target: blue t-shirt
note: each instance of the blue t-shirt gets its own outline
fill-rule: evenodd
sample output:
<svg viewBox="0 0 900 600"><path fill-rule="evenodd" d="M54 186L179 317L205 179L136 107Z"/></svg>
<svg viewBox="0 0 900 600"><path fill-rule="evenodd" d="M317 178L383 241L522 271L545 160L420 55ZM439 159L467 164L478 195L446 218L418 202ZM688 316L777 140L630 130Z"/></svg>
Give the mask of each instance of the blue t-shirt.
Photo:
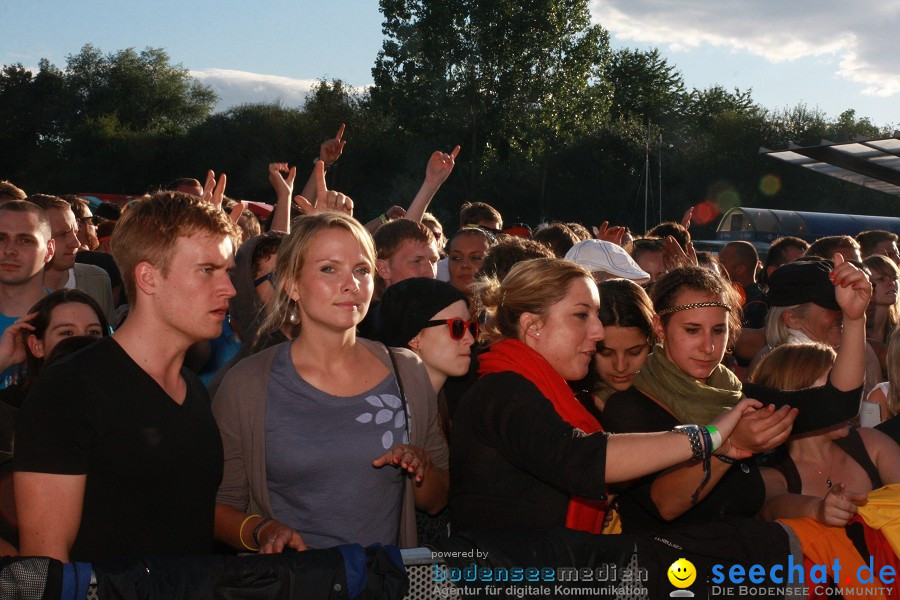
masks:
<svg viewBox="0 0 900 600"><path fill-rule="evenodd" d="M21 374L20 365L12 365L0 373L0 389L4 389L14 384L19 378ZM9 317L0 313L0 336L4 332L6 328L13 324L19 317Z"/></svg>
<svg viewBox="0 0 900 600"><path fill-rule="evenodd" d="M333 396L315 388L301 378L294 367L290 355L290 342L285 342L276 352L270 376L266 400L265 434L267 480L273 516L297 531L310 548L324 548L347 543L374 544L395 544L397 540L405 477L399 469L389 466L375 469L371 462L396 445L407 442L407 415L403 409L395 376L391 374L370 390L356 396L344 397Z"/></svg>

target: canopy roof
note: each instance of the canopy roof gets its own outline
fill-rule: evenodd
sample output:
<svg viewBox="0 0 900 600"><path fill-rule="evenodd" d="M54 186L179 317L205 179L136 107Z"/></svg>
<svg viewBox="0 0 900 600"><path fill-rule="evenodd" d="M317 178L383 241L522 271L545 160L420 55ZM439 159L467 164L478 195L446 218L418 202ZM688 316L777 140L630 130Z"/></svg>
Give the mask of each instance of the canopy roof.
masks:
<svg viewBox="0 0 900 600"><path fill-rule="evenodd" d="M872 140L860 138L848 143L836 143L824 140L817 146L802 147L791 144L788 150L774 151L761 147L759 153L827 175L900 197L900 131L895 131L893 137L884 139Z"/></svg>

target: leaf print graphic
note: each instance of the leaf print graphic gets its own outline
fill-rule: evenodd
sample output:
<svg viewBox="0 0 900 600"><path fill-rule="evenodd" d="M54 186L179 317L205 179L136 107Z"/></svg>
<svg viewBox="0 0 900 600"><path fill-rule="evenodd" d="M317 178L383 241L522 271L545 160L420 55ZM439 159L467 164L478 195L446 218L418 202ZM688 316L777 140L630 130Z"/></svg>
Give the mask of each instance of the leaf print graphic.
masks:
<svg viewBox="0 0 900 600"><path fill-rule="evenodd" d="M362 423L369 423L372 421L373 415L370 413L364 413L359 415L356 419L357 422Z"/></svg>
<svg viewBox="0 0 900 600"><path fill-rule="evenodd" d="M393 445L393 435L391 431L386 431L382 437L382 445L384 449L389 450Z"/></svg>
<svg viewBox="0 0 900 600"><path fill-rule="evenodd" d="M400 411L396 413L394 420L394 428L399 429L404 428L406 421L404 411Z"/></svg>
<svg viewBox="0 0 900 600"><path fill-rule="evenodd" d="M400 408L401 404L401 400L397 396L390 394L385 394L380 397L384 404L394 409Z"/></svg>
<svg viewBox="0 0 900 600"><path fill-rule="evenodd" d="M383 409L378 411L375 417L375 423L379 425L387 422L391 420L394 413L389 409Z"/></svg>
<svg viewBox="0 0 900 600"><path fill-rule="evenodd" d="M369 396L365 398L367 402L372 405L379 408L383 407L383 405L380 399L376 396Z"/></svg>

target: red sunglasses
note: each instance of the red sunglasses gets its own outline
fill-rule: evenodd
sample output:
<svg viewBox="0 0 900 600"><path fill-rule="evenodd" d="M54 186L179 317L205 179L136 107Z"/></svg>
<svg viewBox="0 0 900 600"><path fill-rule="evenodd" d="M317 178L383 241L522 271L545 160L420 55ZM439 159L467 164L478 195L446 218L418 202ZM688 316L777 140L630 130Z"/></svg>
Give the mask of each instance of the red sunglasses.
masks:
<svg viewBox="0 0 900 600"><path fill-rule="evenodd" d="M450 318L452 319L430 320L425 323L425 327L432 327L444 325L448 325L450 336L454 340L460 340L464 337L467 330L471 333L472 337L477 341L479 332L479 325L477 321L468 321L458 318Z"/></svg>

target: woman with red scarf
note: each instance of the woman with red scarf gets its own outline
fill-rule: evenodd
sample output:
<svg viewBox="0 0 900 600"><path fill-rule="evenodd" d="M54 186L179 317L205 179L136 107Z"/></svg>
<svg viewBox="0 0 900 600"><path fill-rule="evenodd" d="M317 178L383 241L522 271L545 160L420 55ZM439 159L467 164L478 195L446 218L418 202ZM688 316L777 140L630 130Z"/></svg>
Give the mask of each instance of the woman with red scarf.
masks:
<svg viewBox="0 0 900 600"><path fill-rule="evenodd" d="M600 533L605 515L606 484L630 480L690 460L709 460L710 453L735 454L727 438L744 411L761 406L757 401L745 399L716 419L710 427L686 426L671 432L607 436L600 425L575 398L566 381L584 378L604 329L598 317L599 295L589 272L571 262L556 259L537 259L518 263L500 283L492 278L476 284L475 294L490 316L484 330L493 345L480 359L480 379L463 398L453 420L450 464L451 480L450 496L451 522L455 531L478 529L529 529L565 526L572 529Z"/></svg>

